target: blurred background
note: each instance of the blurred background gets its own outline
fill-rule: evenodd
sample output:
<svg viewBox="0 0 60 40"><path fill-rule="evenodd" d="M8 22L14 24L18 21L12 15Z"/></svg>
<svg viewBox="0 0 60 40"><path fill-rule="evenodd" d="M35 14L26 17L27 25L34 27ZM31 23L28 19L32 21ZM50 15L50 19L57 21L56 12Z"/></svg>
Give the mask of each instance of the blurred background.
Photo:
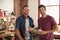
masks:
<svg viewBox="0 0 60 40"><path fill-rule="evenodd" d="M58 25L58 31L54 32L54 39L52 40L60 40L60 0L0 0L0 40L14 40L14 35L15 31L14 33L15 29L15 24L16 18L20 16L22 12L22 9L24 5L28 5L29 7L29 11L30 9L29 14L32 18L33 18L35 26L36 29L38 27L38 23L36 22L38 22L38 18L41 17L41 16L38 10L38 6L41 4L45 5L47 9L46 10L47 12L46 13L51 16L53 16L56 21ZM38 36L39 38L38 34L34 34L33 32L34 38L34 40L38 40Z"/></svg>

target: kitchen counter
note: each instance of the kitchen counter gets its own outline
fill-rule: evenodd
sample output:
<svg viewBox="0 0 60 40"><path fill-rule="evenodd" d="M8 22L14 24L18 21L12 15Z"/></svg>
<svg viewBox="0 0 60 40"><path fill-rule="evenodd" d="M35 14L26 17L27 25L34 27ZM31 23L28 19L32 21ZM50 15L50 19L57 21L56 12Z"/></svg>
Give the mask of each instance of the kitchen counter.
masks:
<svg viewBox="0 0 60 40"><path fill-rule="evenodd" d="M59 32L55 32L53 33L54 35L54 39L60 39L60 33Z"/></svg>
<svg viewBox="0 0 60 40"><path fill-rule="evenodd" d="M12 32L5 30L0 32L1 34L0 33L0 38L2 38L2 40L5 40L5 37L10 36L12 36L12 40L14 39L14 33L16 32ZM2 34L2 32L3 32L3 33Z"/></svg>

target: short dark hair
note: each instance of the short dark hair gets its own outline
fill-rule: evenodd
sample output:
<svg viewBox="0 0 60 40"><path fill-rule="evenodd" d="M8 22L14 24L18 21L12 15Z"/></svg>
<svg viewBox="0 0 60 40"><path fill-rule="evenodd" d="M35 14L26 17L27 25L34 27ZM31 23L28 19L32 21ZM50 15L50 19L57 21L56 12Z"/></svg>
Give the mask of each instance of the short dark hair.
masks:
<svg viewBox="0 0 60 40"><path fill-rule="evenodd" d="M26 7L28 7L28 5L24 5L23 8L24 9Z"/></svg>
<svg viewBox="0 0 60 40"><path fill-rule="evenodd" d="M42 7L44 7L46 11L46 6L42 5L40 5L39 4L38 9Z"/></svg>

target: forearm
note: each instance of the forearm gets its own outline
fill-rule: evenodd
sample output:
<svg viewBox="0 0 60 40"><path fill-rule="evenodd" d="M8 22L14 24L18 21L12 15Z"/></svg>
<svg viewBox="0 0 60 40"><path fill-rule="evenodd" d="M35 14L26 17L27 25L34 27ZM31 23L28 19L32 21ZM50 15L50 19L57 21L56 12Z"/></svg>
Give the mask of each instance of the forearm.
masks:
<svg viewBox="0 0 60 40"><path fill-rule="evenodd" d="M52 30L48 30L47 33L51 33L58 30L58 26L57 28L58 25L55 25Z"/></svg>
<svg viewBox="0 0 60 40"><path fill-rule="evenodd" d="M48 30L47 33L53 33L55 31L53 30Z"/></svg>
<svg viewBox="0 0 60 40"><path fill-rule="evenodd" d="M16 29L15 32L19 39L23 39L18 29Z"/></svg>

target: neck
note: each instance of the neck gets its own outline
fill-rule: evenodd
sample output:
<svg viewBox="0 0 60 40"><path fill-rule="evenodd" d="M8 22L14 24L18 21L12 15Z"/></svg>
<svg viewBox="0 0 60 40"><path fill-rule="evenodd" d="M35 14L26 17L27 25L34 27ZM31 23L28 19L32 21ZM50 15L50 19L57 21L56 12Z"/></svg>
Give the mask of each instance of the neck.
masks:
<svg viewBox="0 0 60 40"><path fill-rule="evenodd" d="M47 14L42 15L43 18L46 18L47 16Z"/></svg>
<svg viewBox="0 0 60 40"><path fill-rule="evenodd" d="M27 17L28 19L28 15L24 15L26 19Z"/></svg>

